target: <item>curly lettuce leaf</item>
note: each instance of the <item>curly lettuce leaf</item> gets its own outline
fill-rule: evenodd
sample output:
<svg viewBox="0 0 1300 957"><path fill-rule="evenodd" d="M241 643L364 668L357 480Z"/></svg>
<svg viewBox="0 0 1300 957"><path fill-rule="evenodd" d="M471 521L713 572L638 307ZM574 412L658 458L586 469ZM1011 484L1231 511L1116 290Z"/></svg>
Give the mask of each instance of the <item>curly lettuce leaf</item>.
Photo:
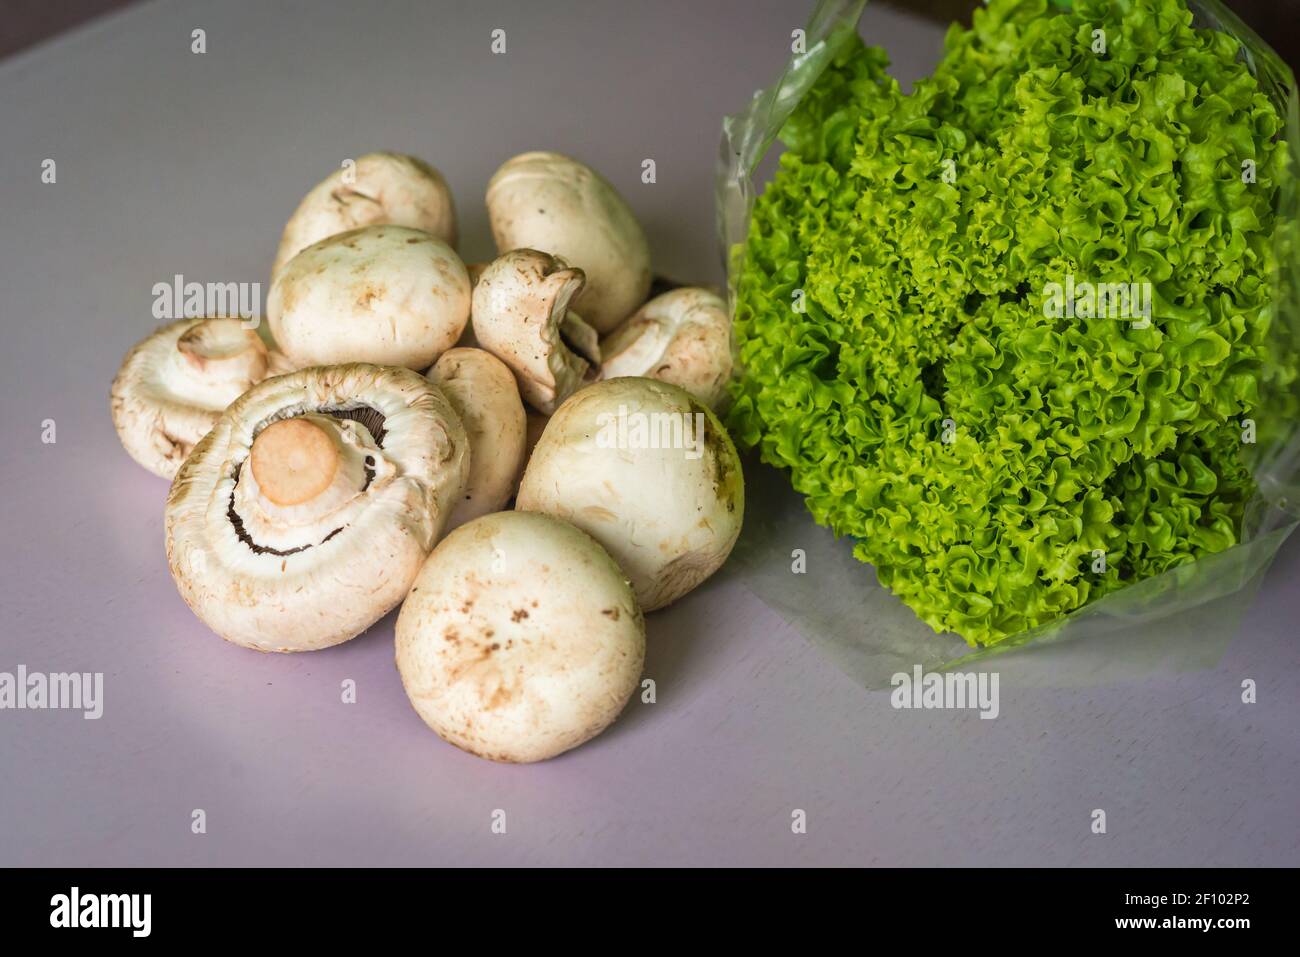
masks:
<svg viewBox="0 0 1300 957"><path fill-rule="evenodd" d="M1226 34L1196 29L1182 0L1079 0L1066 12L1043 0L993 0L968 29L950 29L939 68L906 94L888 74L886 54L857 42L843 51L789 118L777 172L755 205L738 285L735 330L744 375L735 386L731 423L738 438L789 473L816 520L856 540L855 554L931 627L985 645L1054 619L1125 585L1236 544L1253 485L1241 458L1241 425L1257 400L1261 365L1282 360L1269 352L1274 192L1287 170L1276 140L1282 122ZM1150 283L1151 322L1060 315L1044 303L1066 276L1092 283ZM1245 160L1254 163L1255 182L1242 181ZM1106 52L1094 52L1099 29Z"/></svg>

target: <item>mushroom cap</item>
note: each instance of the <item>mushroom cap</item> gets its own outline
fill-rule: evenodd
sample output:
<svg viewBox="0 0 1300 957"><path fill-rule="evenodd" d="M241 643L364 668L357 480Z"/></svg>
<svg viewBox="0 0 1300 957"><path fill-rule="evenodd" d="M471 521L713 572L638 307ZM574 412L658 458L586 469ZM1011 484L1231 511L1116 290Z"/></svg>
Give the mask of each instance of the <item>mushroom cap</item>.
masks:
<svg viewBox="0 0 1300 957"><path fill-rule="evenodd" d="M256 384L228 408L185 461L171 486L164 515L169 567L184 600L213 631L236 644L262 651L309 651L343 642L363 631L398 604L439 535L468 474L468 438L447 398L423 376L409 370L356 363L302 370ZM337 446L337 463L318 448L310 429L285 425L297 417L307 418ZM305 481L294 485L294 470L306 472ZM320 486L326 490L316 498L302 498Z"/></svg>
<svg viewBox="0 0 1300 957"><path fill-rule="evenodd" d="M506 365L490 353L478 348L453 348L442 355L427 376L440 388L460 417L468 435L470 450L469 477L448 521L449 530L482 515L501 510L509 500L523 466L526 441L526 415L513 375Z"/></svg>
<svg viewBox="0 0 1300 957"><path fill-rule="evenodd" d="M504 162L490 180L486 196L490 223L499 253L524 247L540 250L562 258L585 272L588 283L577 304L585 320L601 334L611 331L645 300L651 281L649 248L644 232L628 205L607 180L578 160L553 152L528 152Z"/></svg>
<svg viewBox="0 0 1300 957"><path fill-rule="evenodd" d="M416 157L390 152L374 152L356 159L354 183L344 183L346 171L341 167L311 190L303 199L285 226L272 270L273 279L288 262L304 249L330 236L367 225L388 224L417 228L432 234L454 248L457 242L457 222L451 193L442 175L433 167Z"/></svg>
<svg viewBox="0 0 1300 957"><path fill-rule="evenodd" d="M396 628L396 662L406 691L417 713L441 738L468 752L496 761L527 762L549 759L594 737L614 721L637 686L645 654L644 620L620 568L596 542L572 526L545 515L503 511L480 518L457 529L439 544L422 568L399 615Z"/></svg>
<svg viewBox="0 0 1300 957"><path fill-rule="evenodd" d="M517 496L516 509L543 512L571 522L601 543L621 566L632 583L640 607L647 612L665 606L693 589L724 563L738 536L743 518L744 484L738 455L726 431L708 408L678 386L643 377L605 380L587 386L563 404L551 418L529 460Z"/></svg>
<svg viewBox="0 0 1300 957"><path fill-rule="evenodd" d="M504 254L488 266L474 287L472 301L474 335L479 346L503 361L514 373L521 395L537 410L548 414L582 385L591 365L567 346L561 332L585 325L568 311L568 303L583 288L583 270L568 267L561 259L533 249L517 249Z"/></svg>
<svg viewBox="0 0 1300 957"><path fill-rule="evenodd" d="M726 302L708 289L684 287L661 294L648 302L602 342L601 379L642 376L680 386L718 413L724 409L727 396L726 387L732 372L731 324Z"/></svg>
<svg viewBox="0 0 1300 957"><path fill-rule="evenodd" d="M254 383L289 370L289 360L272 350L245 320L233 318L186 318L163 326L129 350L111 386L111 415L120 440L132 458L154 474L170 480L195 444L209 431L222 411Z"/></svg>
<svg viewBox="0 0 1300 957"><path fill-rule="evenodd" d="M267 302L267 317L277 344L298 366L325 365L356 361L424 370L459 338L470 316L470 283L464 265L450 247L429 233L400 226L381 225L366 227L332 236L306 249L288 263L273 281Z"/></svg>

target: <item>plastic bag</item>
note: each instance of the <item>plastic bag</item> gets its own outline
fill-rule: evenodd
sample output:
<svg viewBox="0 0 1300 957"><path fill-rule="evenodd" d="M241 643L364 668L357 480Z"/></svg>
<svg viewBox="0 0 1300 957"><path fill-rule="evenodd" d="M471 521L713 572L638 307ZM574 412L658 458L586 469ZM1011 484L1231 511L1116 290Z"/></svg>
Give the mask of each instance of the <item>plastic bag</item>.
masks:
<svg viewBox="0 0 1300 957"><path fill-rule="evenodd" d="M967 669L996 654L1023 653L1087 637L1088 642L1054 662L1049 682L1056 685L1135 676L1159 667L1178 669L1212 666L1226 646L1271 560L1300 521L1300 383L1283 377L1264 384L1258 410L1259 434L1248 461L1258 489L1244 516L1239 545L1114 591L1062 618L975 650L954 633L937 634L874 580L873 568L852 558L852 542L815 525L785 474L750 459L746 525L733 557L733 575L859 682L872 689L889 686L892 676L920 665L924 670ZM791 112L856 29L867 0L820 0L805 30L805 52L793 56L774 85L756 93L745 109L724 119L716 185L717 221L733 311L745 240L756 194L755 173ZM1239 39L1242 57L1285 122L1284 136L1293 175L1279 187L1276 204L1275 355L1294 355L1300 347L1300 193L1294 173L1300 169L1300 100L1292 73L1270 48L1217 0L1188 0L1195 27L1221 30Z"/></svg>

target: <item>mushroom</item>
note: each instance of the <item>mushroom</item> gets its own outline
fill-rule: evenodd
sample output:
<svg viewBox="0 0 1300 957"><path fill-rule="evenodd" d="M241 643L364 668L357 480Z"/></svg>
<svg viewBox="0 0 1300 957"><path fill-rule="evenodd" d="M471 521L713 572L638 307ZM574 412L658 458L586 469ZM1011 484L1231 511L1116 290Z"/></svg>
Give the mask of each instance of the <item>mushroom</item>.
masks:
<svg viewBox="0 0 1300 957"><path fill-rule="evenodd" d="M716 412L721 412L727 397L726 388L732 369L729 313L725 301L708 289L683 287L663 294L651 300L603 341L600 377L606 379L633 376L645 376L682 387Z"/></svg>
<svg viewBox="0 0 1300 957"><path fill-rule="evenodd" d="M584 164L561 154L550 152L530 152L511 158L496 171L489 183L486 197L490 223L499 253L524 247L544 251L564 259L585 272L588 284L578 305L584 318L598 333L605 334L630 315L645 299L651 282L649 248L643 230L628 206L609 182Z"/></svg>
<svg viewBox="0 0 1300 957"><path fill-rule="evenodd" d="M524 462L526 426L525 412L513 375L505 364L486 351L475 348L453 348L442 355L428 373L429 379L440 388L461 419L468 435L470 450L470 466L466 485L449 519L448 530L472 519L502 509L511 497Z"/></svg>
<svg viewBox="0 0 1300 957"><path fill-rule="evenodd" d="M468 475L467 433L447 400L423 375L404 369L358 363L305 369L258 383L230 406L185 461L172 484L164 513L168 565L184 600L215 633L236 644L262 651L309 651L343 642L362 632L399 603L439 535Z"/></svg>
<svg viewBox="0 0 1300 957"><path fill-rule="evenodd" d="M535 408L548 415L581 385L592 364L569 346L590 349L595 345L595 336L583 320L567 310L569 301L584 287L584 271L568 267L561 259L535 250L519 249L507 253L487 266L474 289L472 303L474 335L480 347L492 353L508 365L517 379L520 394Z"/></svg>
<svg viewBox="0 0 1300 957"><path fill-rule="evenodd" d="M549 759L596 736L616 719L638 684L645 653L644 620L628 584L615 562L595 541L572 526L545 515L503 511L472 521L448 535L426 560L399 614L396 627L396 663L406 692L419 716L444 740L473 754L500 762L530 762Z"/></svg>
<svg viewBox="0 0 1300 957"><path fill-rule="evenodd" d="M744 480L735 447L713 412L681 388L645 377L604 380L587 386L563 404L551 418L529 460L517 496L516 509L547 513L571 522L601 543L629 576L641 608L648 613L689 592L723 564L738 537L743 516Z"/></svg>
<svg viewBox="0 0 1300 957"><path fill-rule="evenodd" d="M423 370L458 340L470 316L470 285L466 269L453 249L429 233L404 227L383 225L364 227L327 238L299 253L273 280L267 303L268 322L279 346L299 367L358 361Z"/></svg>
<svg viewBox="0 0 1300 957"><path fill-rule="evenodd" d="M397 153L377 152L358 157L352 170L339 169L310 191L301 202L285 226L272 270L272 280L288 262L304 249L330 236L364 226L386 224L418 228L432 234L454 248L457 241L456 215L450 191L440 172L418 158Z"/></svg>
<svg viewBox="0 0 1300 957"><path fill-rule="evenodd" d="M128 352L111 386L111 414L121 442L133 459L155 474L170 480L195 444L208 432L222 411L253 384L291 369L288 359L270 348L246 320L231 318L186 318L161 327Z"/></svg>

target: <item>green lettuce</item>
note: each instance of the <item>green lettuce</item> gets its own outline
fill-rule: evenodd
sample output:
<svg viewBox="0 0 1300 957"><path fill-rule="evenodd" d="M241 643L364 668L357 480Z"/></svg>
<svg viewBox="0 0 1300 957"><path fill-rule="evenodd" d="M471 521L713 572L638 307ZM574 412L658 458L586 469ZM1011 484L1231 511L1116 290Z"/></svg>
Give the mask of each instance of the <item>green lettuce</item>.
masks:
<svg viewBox="0 0 1300 957"><path fill-rule="evenodd" d="M731 424L738 439L788 471L816 520L855 540L855 554L930 626L984 645L1060 617L1108 592L1238 543L1245 504L1255 491L1241 449L1269 354L1274 193L1286 171L1280 119L1226 33L1195 29L1183 0L1079 0L1066 12L1044 0L992 0L967 29L951 28L939 68L905 95L888 73L884 51L853 42L837 57L787 121L778 171L755 204L737 287L735 333L743 375L734 386ZM1150 293L1150 319L1063 314L1051 299L1065 282L1138 284Z"/></svg>

